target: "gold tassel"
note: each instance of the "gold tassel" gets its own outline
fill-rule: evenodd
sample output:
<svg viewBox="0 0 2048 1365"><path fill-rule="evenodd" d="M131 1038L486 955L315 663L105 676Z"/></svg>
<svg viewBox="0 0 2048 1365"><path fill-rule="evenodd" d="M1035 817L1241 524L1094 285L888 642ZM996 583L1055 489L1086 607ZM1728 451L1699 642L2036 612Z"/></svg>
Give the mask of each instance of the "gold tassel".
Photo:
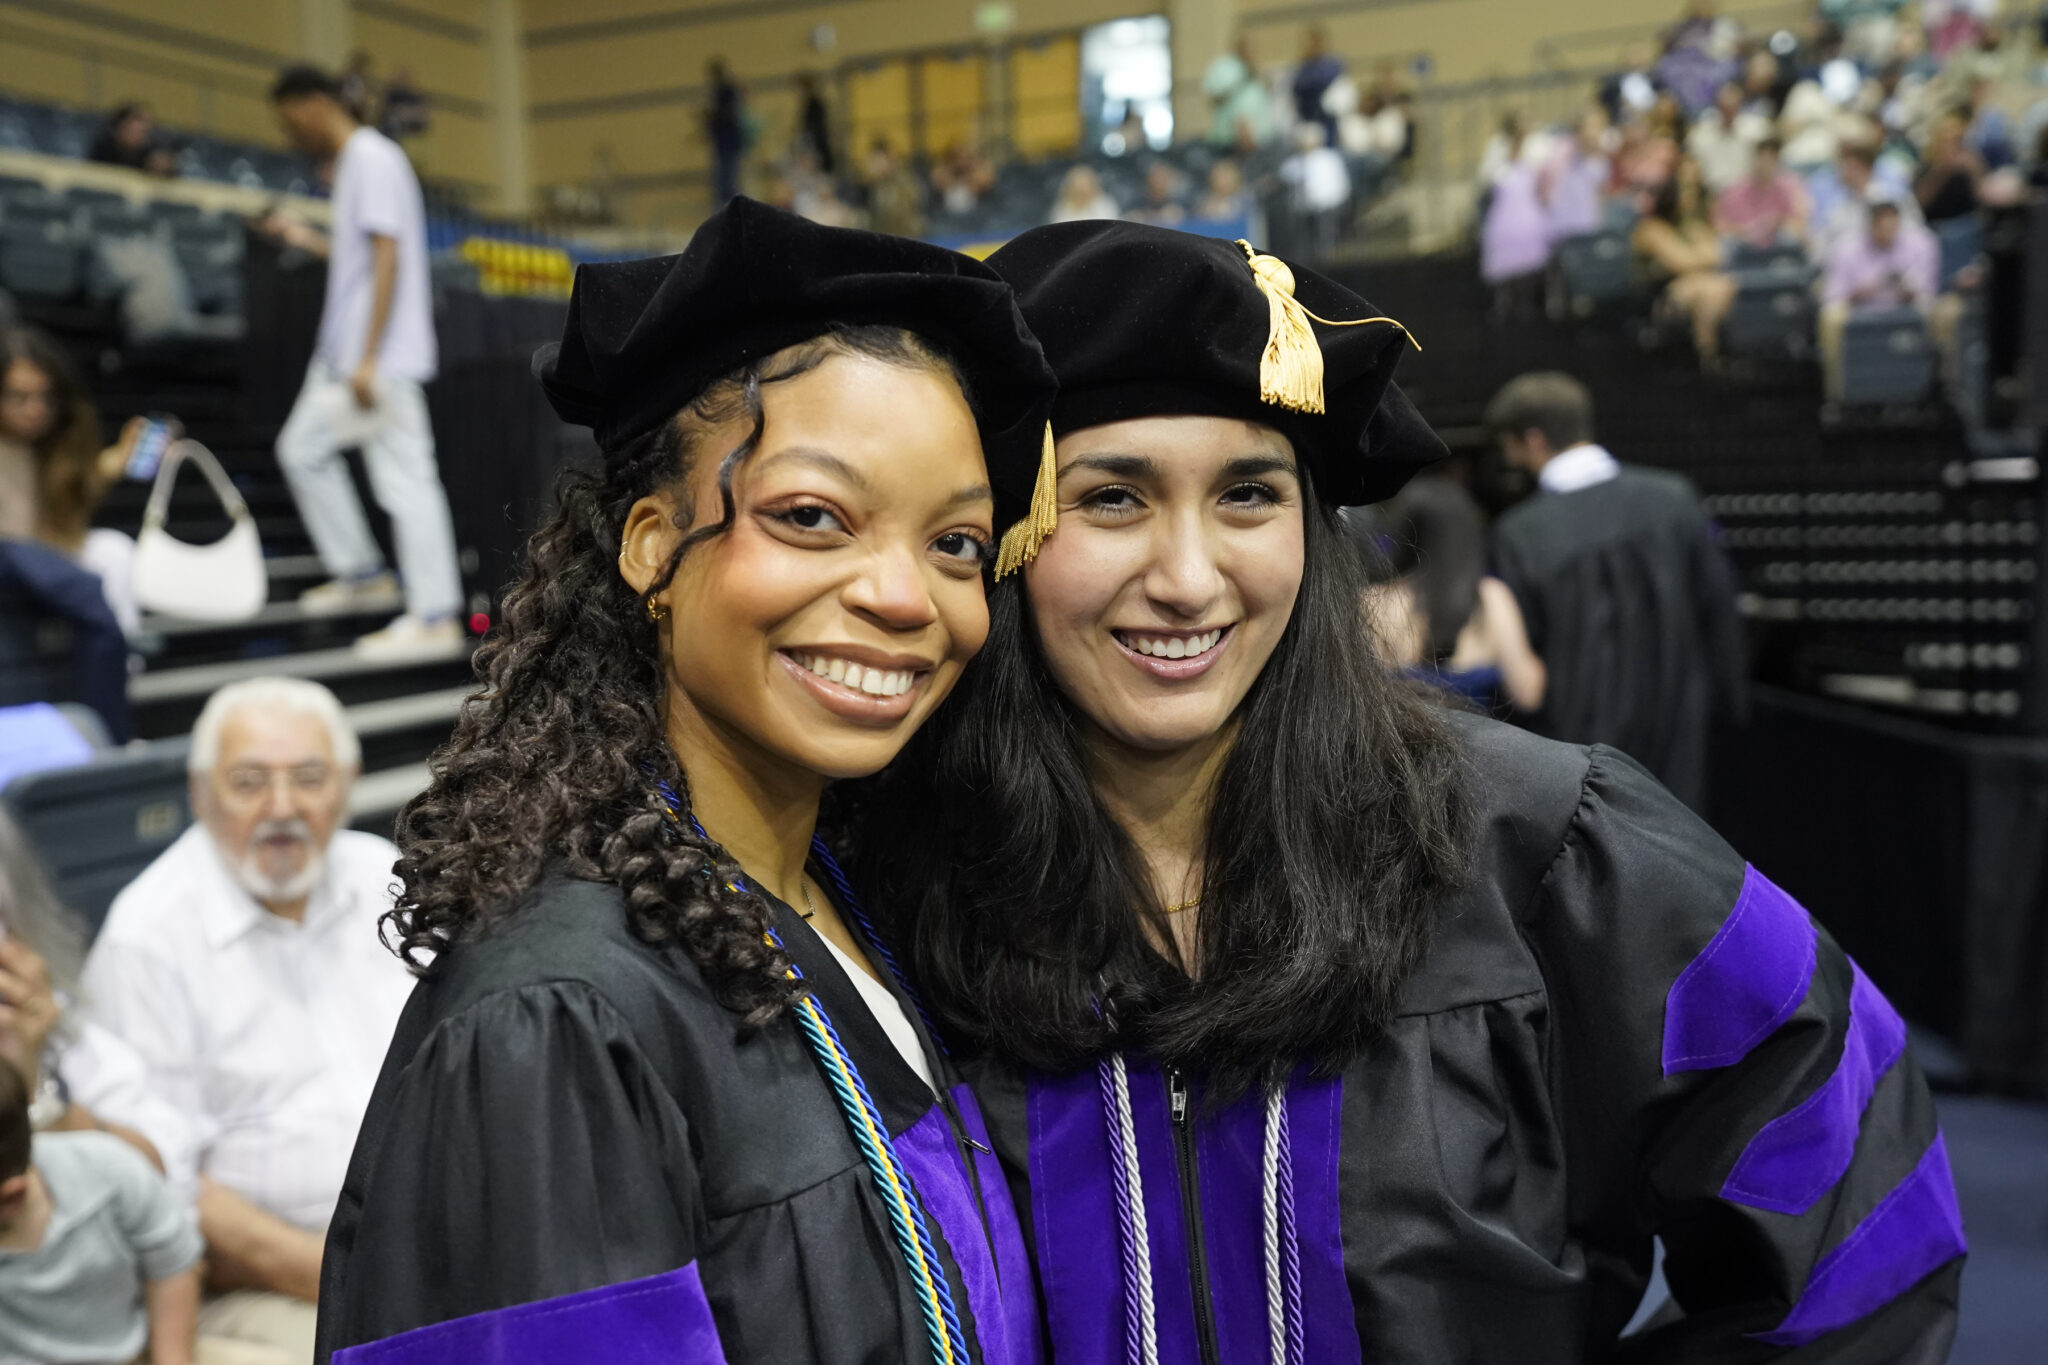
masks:
<svg viewBox="0 0 2048 1365"><path fill-rule="evenodd" d="M1281 259L1260 253L1242 238L1236 243L1244 250L1251 273L1269 305L1269 334L1260 362L1261 401L1293 411L1320 414L1326 411L1323 356L1310 322L1333 326L1352 326L1381 321L1400 328L1413 345L1415 339L1404 325L1387 316L1335 322L1311 313L1294 295L1295 283L1291 270Z"/></svg>
<svg viewBox="0 0 2048 1365"><path fill-rule="evenodd" d="M994 574L997 581L1032 561L1045 541L1057 527L1057 464L1053 432L1049 421L1044 428L1040 463L1029 508L1025 517L1012 526L1001 538Z"/></svg>

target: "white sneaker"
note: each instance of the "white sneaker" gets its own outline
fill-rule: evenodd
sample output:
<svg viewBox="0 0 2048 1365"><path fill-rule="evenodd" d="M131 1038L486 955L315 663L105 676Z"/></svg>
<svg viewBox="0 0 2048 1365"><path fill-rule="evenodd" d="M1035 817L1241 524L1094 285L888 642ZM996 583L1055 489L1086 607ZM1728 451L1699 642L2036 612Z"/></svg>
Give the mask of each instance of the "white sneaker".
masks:
<svg viewBox="0 0 2048 1365"><path fill-rule="evenodd" d="M302 592L297 601L304 612L315 615L335 615L361 611L365 612L398 608L403 604L402 593L396 577L386 569L360 579L335 579Z"/></svg>
<svg viewBox="0 0 2048 1365"><path fill-rule="evenodd" d="M430 621L408 614L402 614L384 628L358 638L353 647L356 654L363 657L386 660L449 655L467 645L468 635L461 622L452 616Z"/></svg>

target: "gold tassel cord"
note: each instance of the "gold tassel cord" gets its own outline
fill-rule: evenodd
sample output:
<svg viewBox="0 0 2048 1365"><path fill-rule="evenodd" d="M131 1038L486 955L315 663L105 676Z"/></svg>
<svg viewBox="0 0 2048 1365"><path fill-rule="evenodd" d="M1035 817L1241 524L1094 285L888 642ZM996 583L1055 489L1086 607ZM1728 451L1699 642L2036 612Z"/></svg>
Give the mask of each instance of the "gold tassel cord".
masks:
<svg viewBox="0 0 2048 1365"><path fill-rule="evenodd" d="M1048 421L1043 432L1041 456L1029 509L1024 517L1005 532L1000 541L994 576L998 580L1020 569L1033 560L1044 542L1057 527L1057 464L1053 431Z"/></svg>
<svg viewBox="0 0 2048 1365"><path fill-rule="evenodd" d="M1312 321L1334 327L1383 322L1396 326L1420 350L1411 332L1395 318L1378 317L1350 320L1329 320L1312 313L1295 296L1295 281L1291 270L1281 259L1259 252L1242 238L1237 243L1243 250L1256 285L1267 298L1269 310L1269 334L1260 362L1261 400L1293 411L1319 414L1326 411L1323 355L1311 325Z"/></svg>

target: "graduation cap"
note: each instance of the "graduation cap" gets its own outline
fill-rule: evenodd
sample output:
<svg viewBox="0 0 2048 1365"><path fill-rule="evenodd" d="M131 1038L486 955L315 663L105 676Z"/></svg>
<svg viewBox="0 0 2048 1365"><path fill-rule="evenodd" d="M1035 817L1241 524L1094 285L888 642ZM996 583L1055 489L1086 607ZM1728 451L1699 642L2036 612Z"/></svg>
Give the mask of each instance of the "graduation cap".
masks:
<svg viewBox="0 0 2048 1365"><path fill-rule="evenodd" d="M1029 501L1033 470L1050 438L1044 425L1056 382L1039 346L1022 321L1011 287L989 267L959 253L904 238L820 225L741 196L702 224L682 254L578 267L562 341L538 349L532 367L553 407L566 422L591 427L601 449L614 454L671 419L716 380L755 361L844 325L887 325L906 329L946 349L965 375L990 470L1021 470L1021 485L992 472L1000 518L1019 516Z"/></svg>
<svg viewBox="0 0 2048 1365"><path fill-rule="evenodd" d="M1032 228L993 254L987 262L1015 287L1020 306L1059 380L1050 428L1056 433L1145 416L1185 414L1236 417L1272 426L1288 437L1323 502L1338 506L1371 503L1394 494L1413 473L1446 456L1445 446L1391 379L1399 357L1412 342L1406 327L1334 281L1249 246L1131 222L1089 221ZM1028 518L1005 534L997 564L998 577L1026 564L1056 525L1055 464L1048 450L1042 456Z"/></svg>

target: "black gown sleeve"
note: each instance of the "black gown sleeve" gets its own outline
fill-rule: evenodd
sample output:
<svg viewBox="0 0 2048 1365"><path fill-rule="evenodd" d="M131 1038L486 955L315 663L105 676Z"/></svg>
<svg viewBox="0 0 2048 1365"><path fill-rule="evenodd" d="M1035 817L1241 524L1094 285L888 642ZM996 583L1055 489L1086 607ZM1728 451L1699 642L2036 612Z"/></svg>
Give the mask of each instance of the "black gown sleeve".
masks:
<svg viewBox="0 0 2048 1365"><path fill-rule="evenodd" d="M1590 1255L1629 1269L1615 1283L1640 1285L1650 1234L1661 1236L1680 1321L1624 1339L1618 1359L1632 1362L1932 1362L1944 1359L1953 1333L1964 1241L1946 1156L1926 1082L1905 1050L1905 1026L1874 985L1790 897L1748 866L1706 825L1622 755L1596 747L1571 827L1528 913L1527 932L1542 964L1554 1012L1551 1061L1563 1103L1573 1217ZM1619 1322L1631 1304L1606 1304L1600 1316Z"/></svg>
<svg viewBox="0 0 2048 1365"><path fill-rule="evenodd" d="M368 1114L330 1240L323 1270L319 1360L344 1347L379 1341L427 1325L664 1275L691 1263L703 1239L703 1221L688 1126L671 1093L658 1081L625 1022L593 987L571 981L498 990L433 1025L401 1070L388 1070Z"/></svg>

